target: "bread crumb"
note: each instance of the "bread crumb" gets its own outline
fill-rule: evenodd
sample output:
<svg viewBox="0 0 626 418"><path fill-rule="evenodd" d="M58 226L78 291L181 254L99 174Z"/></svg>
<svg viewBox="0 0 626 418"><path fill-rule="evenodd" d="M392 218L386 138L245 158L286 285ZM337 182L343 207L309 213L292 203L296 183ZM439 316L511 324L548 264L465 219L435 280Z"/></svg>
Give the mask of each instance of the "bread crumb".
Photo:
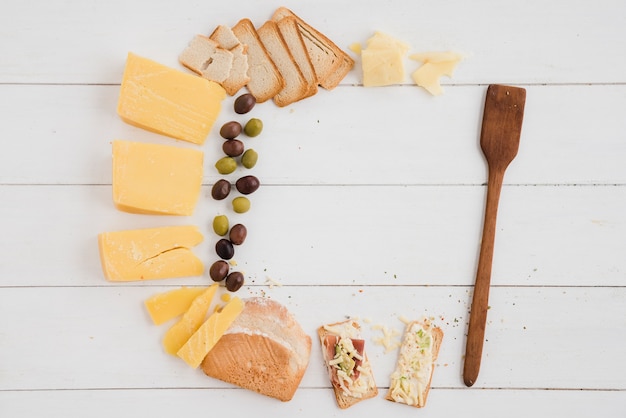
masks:
<svg viewBox="0 0 626 418"><path fill-rule="evenodd" d="M281 287L282 287L282 283L278 282L278 281L268 276L266 276L266 283L270 289L274 287L274 286Z"/></svg>

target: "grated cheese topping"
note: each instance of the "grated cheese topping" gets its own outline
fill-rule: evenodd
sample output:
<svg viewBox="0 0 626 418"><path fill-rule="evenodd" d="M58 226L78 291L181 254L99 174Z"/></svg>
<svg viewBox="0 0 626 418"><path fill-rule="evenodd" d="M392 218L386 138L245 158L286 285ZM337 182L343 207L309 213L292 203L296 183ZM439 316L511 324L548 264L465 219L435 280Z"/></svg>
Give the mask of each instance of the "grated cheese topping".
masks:
<svg viewBox="0 0 626 418"><path fill-rule="evenodd" d="M422 322L417 322L412 324L405 334L403 342L400 347L400 351L396 369L391 376L390 395L395 401L405 403L411 405L424 406L426 390L428 386L433 366L433 352L432 347L433 343L432 326L427 319Z"/></svg>
<svg viewBox="0 0 626 418"><path fill-rule="evenodd" d="M328 367L333 369L337 377L336 381L333 380L333 384L340 388L344 396L348 396L356 398L361 398L370 390L375 387L375 384L371 368L365 357L360 355L352 343L352 339L360 339L360 334L359 329L355 327L350 323L331 326L325 324L324 329L334 335L338 336L338 342L335 348L335 356L327 361ZM357 378L353 380L354 370L354 358L362 361L361 365L356 367L359 373Z"/></svg>

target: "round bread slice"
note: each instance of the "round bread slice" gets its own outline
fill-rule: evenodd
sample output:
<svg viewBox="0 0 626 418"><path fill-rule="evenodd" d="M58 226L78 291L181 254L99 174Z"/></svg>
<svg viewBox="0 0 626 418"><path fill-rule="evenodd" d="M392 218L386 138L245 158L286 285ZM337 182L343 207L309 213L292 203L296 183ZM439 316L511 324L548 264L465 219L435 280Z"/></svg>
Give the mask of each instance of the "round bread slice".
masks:
<svg viewBox="0 0 626 418"><path fill-rule="evenodd" d="M201 365L205 375L287 402L292 399L308 366L311 349L311 339L303 330L299 324L283 305L268 298L257 297L244 300L244 309L206 357Z"/></svg>

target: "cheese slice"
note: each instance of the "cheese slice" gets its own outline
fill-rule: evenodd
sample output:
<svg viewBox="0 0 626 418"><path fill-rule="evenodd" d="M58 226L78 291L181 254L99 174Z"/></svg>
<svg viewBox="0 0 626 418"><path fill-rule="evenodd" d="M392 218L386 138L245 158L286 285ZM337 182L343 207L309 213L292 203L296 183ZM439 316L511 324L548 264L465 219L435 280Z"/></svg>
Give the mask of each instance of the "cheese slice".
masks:
<svg viewBox="0 0 626 418"><path fill-rule="evenodd" d="M102 267L106 279L117 282L196 276L203 274L204 269L202 261L190 250L204 239L196 226L173 226L167 227L107 232L98 235L99 249Z"/></svg>
<svg viewBox="0 0 626 418"><path fill-rule="evenodd" d="M367 48L361 50L361 58L363 74L363 85L366 87L387 86L404 82L405 77L404 64L404 57L410 48L407 44L381 32L375 32L375 34L367 40Z"/></svg>
<svg viewBox="0 0 626 418"><path fill-rule="evenodd" d="M118 209L133 213L176 215L188 216L193 214L201 190L203 171L203 152L198 150L165 145L116 140L112 144L112 174L113 200Z"/></svg>
<svg viewBox="0 0 626 418"><path fill-rule="evenodd" d="M404 67L402 54L398 51L394 49L384 49L376 50L364 49L361 53L363 69L363 83L365 87L385 86L403 83L405 76Z"/></svg>
<svg viewBox="0 0 626 418"><path fill-rule="evenodd" d="M193 300L207 289L206 287L198 288L192 288L183 286L183 287L166 292L154 295L144 302L146 308L154 324L159 325L181 315L188 310Z"/></svg>
<svg viewBox="0 0 626 418"><path fill-rule="evenodd" d="M234 297L224 306L222 310L212 314L180 349L176 354L181 358L189 365L194 368L198 367L209 352L223 335L237 317L243 310L244 304L238 297Z"/></svg>
<svg viewBox="0 0 626 418"><path fill-rule="evenodd" d="M419 86L424 88L434 96L443 94L443 90L440 84L440 78L443 76L452 77L455 68L462 58L460 54L454 52L446 51L444 52L431 52L419 53L410 55L410 59L425 63L420 67L411 75L415 83Z"/></svg>
<svg viewBox="0 0 626 418"><path fill-rule="evenodd" d="M221 110L221 103L226 94L223 88L216 83L192 74L185 73L129 52L127 59L122 81L117 111L121 118L128 123L164 135L198 144L204 143Z"/></svg>
<svg viewBox="0 0 626 418"><path fill-rule="evenodd" d="M409 50L410 46L406 43L394 38L386 33L376 31L373 36L368 39L366 43L367 49L373 50L376 49L392 49L397 51L402 54L406 54Z"/></svg>
<svg viewBox="0 0 626 418"><path fill-rule="evenodd" d="M218 288L218 284L216 282L194 299L189 308L183 315L181 319L168 330L163 339L163 345L166 352L174 356L178 351L198 329L203 323L210 306Z"/></svg>

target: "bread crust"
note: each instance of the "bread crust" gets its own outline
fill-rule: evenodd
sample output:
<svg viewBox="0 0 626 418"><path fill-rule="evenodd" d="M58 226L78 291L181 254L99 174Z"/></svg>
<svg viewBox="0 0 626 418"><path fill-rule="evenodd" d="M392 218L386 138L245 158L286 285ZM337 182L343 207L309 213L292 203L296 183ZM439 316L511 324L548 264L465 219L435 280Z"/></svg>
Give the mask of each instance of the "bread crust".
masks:
<svg viewBox="0 0 626 418"><path fill-rule="evenodd" d="M281 74L285 83L284 88L272 98L277 106L283 107L300 100L304 98L308 92L308 86L303 74L290 51L281 32L276 22L269 20L256 30L270 57L273 61Z"/></svg>
<svg viewBox="0 0 626 418"><path fill-rule="evenodd" d="M327 358L325 346L324 342L327 335L331 334L325 327L352 326L358 331L360 330L360 326L355 320L347 320L345 321L339 322L319 327L317 331L323 352L324 360L328 370L329 376L337 404L342 409L346 409L364 400L372 398L378 395L378 389L374 381L373 375L371 375L371 384L365 393L360 397L354 397L346 395L341 388L335 385L332 376L332 372L328 364L329 359ZM363 365L371 370L366 351L364 349L363 356Z"/></svg>
<svg viewBox="0 0 626 418"><path fill-rule="evenodd" d="M433 361L430 375L427 386L424 391L424 400L423 405L416 404L414 405L408 405L413 407L420 408L424 407L426 404L431 385L437 358L439 353L444 334L441 328L433 326L431 330L432 340L432 361ZM385 397L386 400L407 405L406 403L397 401L391 397L392 388L390 387ZM405 337L407 332L411 329L412 325L417 324L424 324L420 321L413 321L408 323L405 330ZM402 344L406 344L406 338L404 338Z"/></svg>
<svg viewBox="0 0 626 418"><path fill-rule="evenodd" d="M247 47L248 69L249 82L247 83L247 87L250 92L256 99L257 103L261 103L271 99L282 90L285 84L284 80L277 67L270 57L257 32L250 19L243 18L231 29L240 42Z"/></svg>
<svg viewBox="0 0 626 418"><path fill-rule="evenodd" d="M222 86L230 96L234 95L250 81L248 74L249 64L248 66L247 48L240 42L232 31L228 26L218 25L214 30L209 37L216 42L223 48L229 50L233 55L233 61L231 71L228 77L221 84Z"/></svg>
<svg viewBox="0 0 626 418"><path fill-rule="evenodd" d="M303 377L309 362L311 347L311 339L284 306L272 300L263 298L251 298L244 300L244 310L205 358L202 363L203 372L207 375L285 402L292 399Z"/></svg>
<svg viewBox="0 0 626 418"><path fill-rule="evenodd" d="M296 18L292 16L288 16L281 19L277 22L280 31L287 44L290 51L293 57L301 71L307 83L307 92L305 97L309 97L315 95L318 89L317 77L298 26Z"/></svg>
<svg viewBox="0 0 626 418"><path fill-rule="evenodd" d="M328 90L334 89L354 66L354 61L349 55L323 34L314 28L286 7L279 7L272 17L273 20L278 21L288 16L294 17L297 21L303 39L309 53L310 60L314 67L318 80L319 85Z"/></svg>

